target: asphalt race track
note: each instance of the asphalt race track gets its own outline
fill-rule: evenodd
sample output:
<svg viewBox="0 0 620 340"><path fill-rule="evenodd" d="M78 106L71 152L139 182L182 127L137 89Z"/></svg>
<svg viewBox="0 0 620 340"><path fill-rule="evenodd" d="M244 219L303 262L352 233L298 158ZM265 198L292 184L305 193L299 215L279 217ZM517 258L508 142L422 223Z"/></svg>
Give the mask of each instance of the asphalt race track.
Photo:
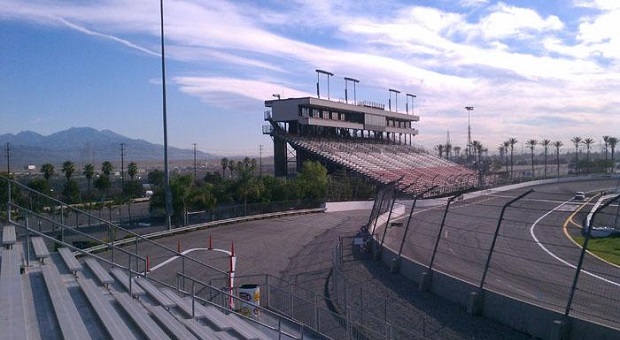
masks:
<svg viewBox="0 0 620 340"><path fill-rule="evenodd" d="M570 293L581 249L567 237L567 233L578 234L584 217L591 209L601 191L614 191L619 180L599 180L595 181L542 185L534 187L535 191L506 209L484 283L484 288L564 313ZM475 285L480 285L493 237L503 204L532 188L523 188L517 190L500 192L460 201L455 200L449 209L432 267L437 270L462 279ZM570 311L570 315L620 328L620 268L587 254ZM429 209L415 208L403 250L403 255L426 266L430 265L434 246L446 205ZM389 227L386 233L385 242L390 248L398 250L404 233L404 227ZM579 203L572 200L576 191L587 191L588 199ZM382 236L384 229L380 228L375 232ZM565 223L572 216L573 223Z"/></svg>

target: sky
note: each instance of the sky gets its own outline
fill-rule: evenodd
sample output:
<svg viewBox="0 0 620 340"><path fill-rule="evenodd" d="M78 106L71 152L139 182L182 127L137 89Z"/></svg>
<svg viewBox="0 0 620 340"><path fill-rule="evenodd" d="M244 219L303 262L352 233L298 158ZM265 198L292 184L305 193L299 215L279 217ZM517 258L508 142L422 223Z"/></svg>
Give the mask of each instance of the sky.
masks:
<svg viewBox="0 0 620 340"><path fill-rule="evenodd" d="M603 134L620 137L620 29L620 1L612 0L420 0L414 1L380 0L297 0L231 1L209 0L164 0L168 144L191 150L193 142L200 151L221 155L257 155L262 144L264 156L273 152L271 138L262 134L264 101L279 93L281 98L316 96L317 68L334 73L330 80L330 99L344 98L345 77L358 79L356 98L388 104L389 88L401 91L398 101L399 112L405 111L405 92L417 95L412 108L420 118L415 144L429 148L446 142L448 131L452 146L466 145L468 116L465 106L470 106L472 137L493 152L507 138L562 141L567 149L573 136L591 137L601 146ZM0 134L31 130L46 135L73 127L108 129L128 137L163 144L162 97L159 0L18 1L0 0ZM318 80L325 97L325 77Z"/></svg>

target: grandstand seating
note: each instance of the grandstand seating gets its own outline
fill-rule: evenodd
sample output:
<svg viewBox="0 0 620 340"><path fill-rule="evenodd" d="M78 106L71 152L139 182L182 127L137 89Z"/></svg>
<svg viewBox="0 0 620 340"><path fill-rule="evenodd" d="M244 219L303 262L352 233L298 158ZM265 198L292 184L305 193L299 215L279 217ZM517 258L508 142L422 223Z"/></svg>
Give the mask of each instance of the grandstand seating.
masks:
<svg viewBox="0 0 620 340"><path fill-rule="evenodd" d="M191 317L191 299L180 297L176 291L169 288L161 289L145 276L133 276L132 292L144 290L139 299L132 297L127 290L129 276L119 267L111 267L112 276L106 272L105 267L110 267L109 263L103 264L93 256L77 259L68 248L59 248L59 252L48 252L42 237L31 237L32 244L26 244L24 239L18 239L11 248L0 248L0 320L1 338L6 335L12 339L45 338L85 339L92 338L128 339L137 338L162 339L267 339L271 338L242 318L212 306L196 303L196 318ZM35 245L39 254L49 261L28 261L27 252L35 252ZM46 329L53 329L57 334L45 333Z"/></svg>
<svg viewBox="0 0 620 340"><path fill-rule="evenodd" d="M442 194L461 190L475 185L476 179L476 173L451 161L432 155L419 148L407 145L397 144L382 144L361 140L325 140L285 135L283 137L296 148L301 148L317 156L338 166L344 167L377 182L384 184L395 182L397 189L410 194L418 194L435 187L428 196Z"/></svg>

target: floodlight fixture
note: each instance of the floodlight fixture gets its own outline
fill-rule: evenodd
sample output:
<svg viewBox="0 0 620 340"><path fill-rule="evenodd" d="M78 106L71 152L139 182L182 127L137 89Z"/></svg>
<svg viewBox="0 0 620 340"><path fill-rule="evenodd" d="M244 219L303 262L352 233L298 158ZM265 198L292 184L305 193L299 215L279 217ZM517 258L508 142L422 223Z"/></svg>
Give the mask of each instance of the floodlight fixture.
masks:
<svg viewBox="0 0 620 340"><path fill-rule="evenodd" d="M395 93L395 98L396 98L395 102L396 112L398 112L398 101L397 103L398 94L402 92L399 91L394 89L388 89L389 93L390 91L389 108L390 112L391 110L391 99L392 93Z"/></svg>
<svg viewBox="0 0 620 340"><path fill-rule="evenodd" d="M416 95L415 94L407 93L406 96L407 101L406 106L406 110L407 114L409 113L408 106L409 102L409 98L411 98L412 108L412 114L414 114L414 100L416 97Z"/></svg>
<svg viewBox="0 0 620 340"><path fill-rule="evenodd" d="M334 75L332 72L325 71L323 70L318 69L314 70L317 72L317 96L320 100L319 80L320 75L323 74L325 75L327 79L328 93L328 101L330 98L330 89L329 78Z"/></svg>
<svg viewBox="0 0 620 340"><path fill-rule="evenodd" d="M279 100L281 99L281 95L279 94L273 94L271 95Z"/></svg>
<svg viewBox="0 0 620 340"><path fill-rule="evenodd" d="M349 103L348 102L348 94L347 85L349 81L353 83L354 97L354 105L356 102L356 83L359 83L359 80L352 78L348 77L344 77L345 83L345 102Z"/></svg>

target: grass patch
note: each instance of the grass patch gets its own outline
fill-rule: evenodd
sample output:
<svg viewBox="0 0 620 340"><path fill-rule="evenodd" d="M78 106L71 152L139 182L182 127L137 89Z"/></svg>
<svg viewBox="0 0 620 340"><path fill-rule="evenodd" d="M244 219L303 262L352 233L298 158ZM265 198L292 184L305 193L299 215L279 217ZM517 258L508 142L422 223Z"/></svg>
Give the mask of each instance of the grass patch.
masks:
<svg viewBox="0 0 620 340"><path fill-rule="evenodd" d="M588 245L588 249L589 251L606 260L617 265L620 265L620 237L608 237L606 238L590 238ZM573 236L573 239L580 245L582 245L584 241L584 236Z"/></svg>

